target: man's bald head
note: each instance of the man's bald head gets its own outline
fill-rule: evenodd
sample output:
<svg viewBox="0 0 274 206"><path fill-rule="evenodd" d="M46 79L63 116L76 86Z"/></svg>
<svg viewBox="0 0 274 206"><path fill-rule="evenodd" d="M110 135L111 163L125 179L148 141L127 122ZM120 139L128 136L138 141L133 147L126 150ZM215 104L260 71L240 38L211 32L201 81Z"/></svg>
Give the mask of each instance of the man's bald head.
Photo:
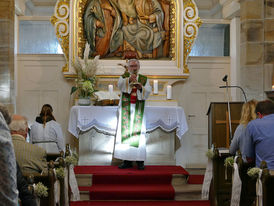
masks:
<svg viewBox="0 0 274 206"><path fill-rule="evenodd" d="M26 117L25 117L21 115L16 114L12 115L12 120L23 120L27 121Z"/></svg>

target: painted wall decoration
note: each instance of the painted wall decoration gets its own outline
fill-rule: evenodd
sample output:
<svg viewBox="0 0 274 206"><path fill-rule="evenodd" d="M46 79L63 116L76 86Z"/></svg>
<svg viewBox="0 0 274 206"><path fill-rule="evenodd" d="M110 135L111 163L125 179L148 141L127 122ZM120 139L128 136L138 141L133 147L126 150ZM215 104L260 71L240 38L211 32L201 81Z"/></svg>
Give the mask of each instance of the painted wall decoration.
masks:
<svg viewBox="0 0 274 206"><path fill-rule="evenodd" d="M63 68L63 72L66 77L73 77L75 72L71 65L76 56L82 58L86 42L90 45L89 59L99 55L102 66L98 74L104 77L113 77L118 76L122 73L123 68L117 64L125 62L124 56L127 51L136 52L137 56L141 62L141 72L151 77L164 78L188 78L189 74L189 70L187 66L187 59L198 33L198 29L201 24L196 3L192 0L58 0L55 7L55 14L50 19L56 30L56 35L63 50L67 63Z"/></svg>

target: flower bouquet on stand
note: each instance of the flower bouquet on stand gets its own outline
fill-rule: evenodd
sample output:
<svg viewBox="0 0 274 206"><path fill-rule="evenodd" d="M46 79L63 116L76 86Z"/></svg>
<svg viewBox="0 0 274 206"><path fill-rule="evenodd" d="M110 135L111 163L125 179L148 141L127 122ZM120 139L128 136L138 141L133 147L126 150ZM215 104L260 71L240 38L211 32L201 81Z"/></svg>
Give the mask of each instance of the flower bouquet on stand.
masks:
<svg viewBox="0 0 274 206"><path fill-rule="evenodd" d="M99 68L99 55L94 58L93 60L89 60L88 57L90 49L89 45L90 44L86 43L84 54L84 58L85 59L81 60L77 57L75 58L75 62L71 63L75 70L77 74L77 77L75 81L76 85L71 88L71 93L69 94L74 94L72 93L77 92L78 98L78 104L82 106L89 106L91 102L91 98L93 95L95 91L96 77L96 73Z"/></svg>
<svg viewBox="0 0 274 206"><path fill-rule="evenodd" d="M41 198L45 198L48 197L48 189L43 183L39 182L38 183L33 185L34 190L34 194L36 197L37 206L40 206L40 200Z"/></svg>

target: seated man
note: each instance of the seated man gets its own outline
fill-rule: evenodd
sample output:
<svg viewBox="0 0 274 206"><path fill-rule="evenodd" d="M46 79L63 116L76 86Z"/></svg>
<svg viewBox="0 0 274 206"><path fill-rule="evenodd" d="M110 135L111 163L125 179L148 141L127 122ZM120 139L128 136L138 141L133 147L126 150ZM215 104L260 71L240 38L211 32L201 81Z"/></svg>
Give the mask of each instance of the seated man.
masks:
<svg viewBox="0 0 274 206"><path fill-rule="evenodd" d="M266 100L258 103L256 107L255 111L258 117L258 119L253 120L247 124L247 131L249 134L249 136L246 135L244 141L244 152L247 156L247 158L251 158L256 160L256 166L260 168L261 161L263 160L267 162L268 169L274 169L274 103L268 100Z"/></svg>
<svg viewBox="0 0 274 206"><path fill-rule="evenodd" d="M13 115L12 120L12 121L9 125L12 137L16 159L23 173L47 173L47 169L46 152L44 149L32 144L26 142L26 139L28 131L28 127L26 118L22 116L18 115Z"/></svg>

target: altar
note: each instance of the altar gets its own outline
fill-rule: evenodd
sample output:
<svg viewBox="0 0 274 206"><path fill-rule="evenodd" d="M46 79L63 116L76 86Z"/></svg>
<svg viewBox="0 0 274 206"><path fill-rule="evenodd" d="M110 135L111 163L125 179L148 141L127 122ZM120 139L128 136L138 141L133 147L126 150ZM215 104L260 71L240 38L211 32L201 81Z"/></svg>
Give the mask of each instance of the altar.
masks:
<svg viewBox="0 0 274 206"><path fill-rule="evenodd" d="M68 131L77 138L79 138L79 165L109 165L116 164L117 160L113 158L113 153L118 116L118 106L75 106L71 107ZM179 141L188 129L184 111L183 108L176 106L148 106L145 108L147 135L146 134L147 142L147 159L145 164L176 165L175 154L175 147L176 137Z"/></svg>

